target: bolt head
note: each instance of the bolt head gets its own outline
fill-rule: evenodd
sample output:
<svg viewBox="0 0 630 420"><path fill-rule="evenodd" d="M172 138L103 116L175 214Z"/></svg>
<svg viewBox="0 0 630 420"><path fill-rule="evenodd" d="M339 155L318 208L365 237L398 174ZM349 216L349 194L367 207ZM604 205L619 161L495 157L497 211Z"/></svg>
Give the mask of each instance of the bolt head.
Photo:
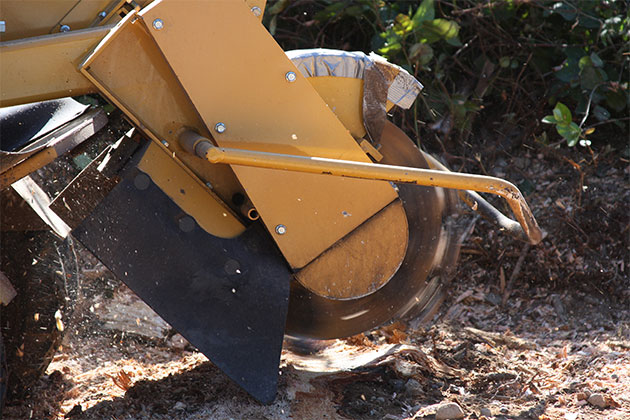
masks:
<svg viewBox="0 0 630 420"><path fill-rule="evenodd" d="M251 12L255 15L253 16L259 17L262 13L261 7L255 6L251 8Z"/></svg>
<svg viewBox="0 0 630 420"><path fill-rule="evenodd" d="M71 29L69 25L68 25L65 24L60 26L60 32L67 32L71 30L69 29Z"/></svg>
<svg viewBox="0 0 630 420"><path fill-rule="evenodd" d="M226 126L224 123L220 122L216 124L214 128L216 132L220 134L225 132L226 130Z"/></svg>
<svg viewBox="0 0 630 420"><path fill-rule="evenodd" d="M103 11L101 11L98 16L101 18L105 18L107 16L107 12Z"/></svg>
<svg viewBox="0 0 630 420"><path fill-rule="evenodd" d="M164 25L164 22L160 19L158 18L153 21L152 25L155 30L159 30L163 29Z"/></svg>
<svg viewBox="0 0 630 420"><path fill-rule="evenodd" d="M275 227L275 230L278 235L283 235L285 234L287 230L286 226L280 224Z"/></svg>
<svg viewBox="0 0 630 420"><path fill-rule="evenodd" d="M296 72L290 71L285 74L285 79L289 82L295 82L297 78Z"/></svg>

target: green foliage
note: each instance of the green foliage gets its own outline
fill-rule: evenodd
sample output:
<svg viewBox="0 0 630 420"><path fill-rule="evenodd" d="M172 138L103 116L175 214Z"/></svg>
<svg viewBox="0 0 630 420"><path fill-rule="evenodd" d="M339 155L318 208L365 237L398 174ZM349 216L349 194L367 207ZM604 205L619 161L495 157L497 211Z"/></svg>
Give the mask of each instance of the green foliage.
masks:
<svg viewBox="0 0 630 420"><path fill-rule="evenodd" d="M608 143L621 137L610 133L628 132L630 101L629 75L630 69L630 18L627 1L617 0L584 1L580 0L545 1L489 0L482 2L471 0L424 0L420 2L381 0L302 0L293 2L281 0L268 4L266 23L276 31L276 38L286 48L326 47L377 52L415 75L425 86L423 94L414 106L411 127L415 131L436 131L444 138L455 135L464 141L476 124L493 124L521 134L521 141L540 135L543 127L537 123L553 107L553 113L542 120L552 125L569 146L588 145L587 134L594 145ZM287 29L281 34L276 29L287 23Z"/></svg>
<svg viewBox="0 0 630 420"><path fill-rule="evenodd" d="M582 133L581 129L573 120L571 112L563 103L557 102L552 115L545 116L542 120L542 122L555 125L557 132L566 140L568 145L571 147L576 145ZM590 141L585 138L580 142L584 145L590 145Z"/></svg>

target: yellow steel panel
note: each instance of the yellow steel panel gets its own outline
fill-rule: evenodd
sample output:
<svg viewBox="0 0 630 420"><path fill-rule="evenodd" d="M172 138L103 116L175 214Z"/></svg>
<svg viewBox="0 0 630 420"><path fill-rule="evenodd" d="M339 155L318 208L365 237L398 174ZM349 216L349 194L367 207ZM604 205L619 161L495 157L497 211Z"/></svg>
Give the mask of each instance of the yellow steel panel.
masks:
<svg viewBox="0 0 630 420"><path fill-rule="evenodd" d="M178 159L179 154L190 159L200 159L181 153L174 134L184 126L203 130L203 125L151 38L147 36L143 25L133 22L134 14L129 14L119 26L102 41L84 62L83 73L113 102L123 110L155 143L150 147L141 169L147 172L161 189L185 211L195 218L202 228L213 235L224 237L235 237L244 229L238 218L204 183L207 179L201 179ZM213 169L204 164L204 169L218 179L229 178L225 171L231 172L225 164ZM160 143L158 137L167 141L168 147ZM191 192L181 195L180 188Z"/></svg>
<svg viewBox="0 0 630 420"><path fill-rule="evenodd" d="M221 134L212 133L220 146L369 162L368 158L342 124L334 115L304 77L297 70L242 0L188 1L153 2L140 13L149 31L156 41L207 126L212 127L221 122L228 128ZM234 171L287 260L295 268L301 268L397 197L394 189L386 182L330 178L309 174L291 174L273 170L234 166ZM290 82L284 77L290 71L295 73L295 81ZM161 19L163 26L157 31L152 24L157 19ZM276 234L276 228L284 225L283 234Z"/></svg>
<svg viewBox="0 0 630 420"><path fill-rule="evenodd" d="M140 21L134 22L134 15L130 14L112 34L96 48L87 61L86 76L93 78L105 95L125 112L135 124L154 140L161 139L166 141L174 156L182 161L200 178L205 182L210 182L214 192L228 203L234 193L243 191L229 165L209 165L201 159L186 153L182 153L177 140L177 136L183 127L192 128L201 133L209 135L204 125L157 47Z"/></svg>
<svg viewBox="0 0 630 420"><path fill-rule="evenodd" d="M366 132L363 122L362 108L363 96L363 79L328 76L308 77L308 81L322 98L337 117L350 132L353 137L358 138L365 136Z"/></svg>
<svg viewBox="0 0 630 420"><path fill-rule="evenodd" d="M77 66L85 54L105 36L110 28L104 27L58 34L0 43L0 106L7 106L62 97L80 95L95 90L94 86L82 75L77 70Z"/></svg>
<svg viewBox="0 0 630 420"><path fill-rule="evenodd" d="M364 80L360 79L348 77L320 76L306 78L309 82L337 117L356 139L362 138L366 135L366 130L363 123L363 93ZM391 102L387 100L386 109L388 111L395 105Z"/></svg>
<svg viewBox="0 0 630 420"><path fill-rule="evenodd" d="M109 4L111 0L84 0L80 1L74 0L1 0L0 5L0 19L6 21L6 33L0 33L0 40L5 41L13 39L43 35L58 32L61 24L66 24L73 30L86 28L98 14L102 10Z"/></svg>
<svg viewBox="0 0 630 420"><path fill-rule="evenodd" d="M200 227L212 235L229 238L237 236L244 231L244 227L216 198L209 194L207 189L179 166L169 155L168 151L161 148L155 143L151 143L149 147L138 166L140 170L148 174L161 190L166 194L184 211L196 220Z"/></svg>

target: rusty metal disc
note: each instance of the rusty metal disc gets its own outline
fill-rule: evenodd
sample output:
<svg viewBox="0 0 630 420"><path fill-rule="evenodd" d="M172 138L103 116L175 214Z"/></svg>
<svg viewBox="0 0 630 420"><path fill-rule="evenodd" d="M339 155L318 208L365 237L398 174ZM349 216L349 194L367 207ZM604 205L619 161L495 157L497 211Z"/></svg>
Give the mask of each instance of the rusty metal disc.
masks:
<svg viewBox="0 0 630 420"><path fill-rule="evenodd" d="M362 297L340 300L321 296L306 288L297 280L292 281L286 331L290 336L323 339L338 338L356 334L376 327L394 318L398 318L411 313L418 316L428 316L438 308L442 300L444 285L449 281L449 274L457 259L459 245L449 227L448 219L453 213L453 193L439 188L400 184L398 188L408 223L409 236L406 254L398 270L391 279L374 292ZM387 122L383 131L380 152L385 158L379 163L427 168L427 163L416 145L394 124Z"/></svg>

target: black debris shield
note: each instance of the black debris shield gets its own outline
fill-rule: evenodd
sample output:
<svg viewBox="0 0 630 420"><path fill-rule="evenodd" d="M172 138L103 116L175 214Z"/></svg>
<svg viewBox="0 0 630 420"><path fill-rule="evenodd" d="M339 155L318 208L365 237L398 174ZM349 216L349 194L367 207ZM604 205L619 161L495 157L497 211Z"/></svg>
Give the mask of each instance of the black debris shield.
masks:
<svg viewBox="0 0 630 420"><path fill-rule="evenodd" d="M116 187L72 233L119 278L176 330L185 337L233 380L259 401L269 404L276 396L279 364L289 297L290 272L285 262L260 223L251 226L241 235L233 239L218 238L207 233L151 181L150 177L131 164Z"/></svg>

